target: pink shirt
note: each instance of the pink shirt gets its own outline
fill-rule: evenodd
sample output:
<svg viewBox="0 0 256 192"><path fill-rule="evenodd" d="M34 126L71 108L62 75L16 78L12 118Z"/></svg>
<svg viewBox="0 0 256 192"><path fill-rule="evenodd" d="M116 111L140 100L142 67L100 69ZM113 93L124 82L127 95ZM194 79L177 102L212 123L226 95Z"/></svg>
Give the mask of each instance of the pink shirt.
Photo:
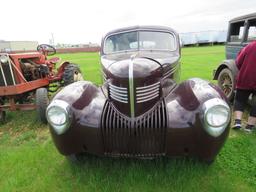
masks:
<svg viewBox="0 0 256 192"><path fill-rule="evenodd" d="M256 90L256 41L253 41L241 50L238 55L236 59L236 64L239 70L238 76L237 77L236 88L241 89L252 90Z"/></svg>

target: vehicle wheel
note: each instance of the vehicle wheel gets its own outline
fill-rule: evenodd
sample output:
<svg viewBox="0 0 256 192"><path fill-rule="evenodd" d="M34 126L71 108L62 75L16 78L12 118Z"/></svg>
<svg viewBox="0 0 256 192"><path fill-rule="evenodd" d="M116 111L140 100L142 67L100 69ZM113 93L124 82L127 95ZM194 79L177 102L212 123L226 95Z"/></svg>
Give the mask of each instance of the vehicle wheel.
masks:
<svg viewBox="0 0 256 192"><path fill-rule="evenodd" d="M219 73L218 80L218 85L222 90L227 97L229 101L232 101L234 97L234 91L235 87L234 76L231 71L230 69L226 68L224 69Z"/></svg>
<svg viewBox="0 0 256 192"><path fill-rule="evenodd" d="M84 81L83 76L80 69L78 65L74 64L69 64L65 67L63 76L64 86L65 86L77 81L82 81L83 79Z"/></svg>
<svg viewBox="0 0 256 192"><path fill-rule="evenodd" d="M4 123L6 119L6 111L2 111L1 109L0 114L0 123Z"/></svg>
<svg viewBox="0 0 256 192"><path fill-rule="evenodd" d="M203 157L199 158L199 161L206 165L210 165L214 163L215 162L215 158L212 159L211 157L211 159L207 158L201 158Z"/></svg>
<svg viewBox="0 0 256 192"><path fill-rule="evenodd" d="M73 154L66 156L66 158L70 163L75 164L79 163L81 159L80 156L82 155L78 154Z"/></svg>
<svg viewBox="0 0 256 192"><path fill-rule="evenodd" d="M49 103L48 92L46 88L40 88L36 90L36 104L38 119L43 123L47 123L46 113L46 109Z"/></svg>

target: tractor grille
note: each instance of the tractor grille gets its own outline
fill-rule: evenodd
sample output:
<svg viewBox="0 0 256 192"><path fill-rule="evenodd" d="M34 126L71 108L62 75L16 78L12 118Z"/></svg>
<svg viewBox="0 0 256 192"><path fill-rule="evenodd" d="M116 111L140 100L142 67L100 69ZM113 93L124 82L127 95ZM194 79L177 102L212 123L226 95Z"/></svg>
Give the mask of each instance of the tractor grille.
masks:
<svg viewBox="0 0 256 192"><path fill-rule="evenodd" d="M101 121L102 122L101 129L102 137L105 149L105 154L110 156L139 157L153 157L157 156L164 155L165 151L165 139L166 135L167 119L165 105L163 101L162 101L152 110L141 116L137 118L133 119L129 118L125 116L115 109L113 105L109 101L105 105Z"/></svg>
<svg viewBox="0 0 256 192"><path fill-rule="evenodd" d="M1 63L0 61L0 86L6 86L15 85L17 83L16 80L15 76L14 75L14 70L11 64L11 61L8 55L4 54L0 54L0 56L4 56L4 57L8 58L8 62L6 63Z"/></svg>

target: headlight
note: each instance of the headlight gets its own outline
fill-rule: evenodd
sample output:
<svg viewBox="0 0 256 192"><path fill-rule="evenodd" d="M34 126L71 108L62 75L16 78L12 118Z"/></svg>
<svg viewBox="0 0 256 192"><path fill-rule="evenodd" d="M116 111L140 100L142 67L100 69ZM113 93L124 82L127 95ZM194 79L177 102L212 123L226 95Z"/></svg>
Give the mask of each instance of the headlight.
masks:
<svg viewBox="0 0 256 192"><path fill-rule="evenodd" d="M0 62L4 64L6 64L8 61L8 57L4 55L1 55L0 58Z"/></svg>
<svg viewBox="0 0 256 192"><path fill-rule="evenodd" d="M216 98L206 101L203 105L203 115L204 127L205 129L211 136L216 137L220 136L222 134L229 123L230 119L230 108L223 100Z"/></svg>
<svg viewBox="0 0 256 192"><path fill-rule="evenodd" d="M49 123L54 129L57 134L62 134L66 131L70 124L71 119L70 108L69 104L67 102L60 100L54 100L47 108L46 112L46 116Z"/></svg>

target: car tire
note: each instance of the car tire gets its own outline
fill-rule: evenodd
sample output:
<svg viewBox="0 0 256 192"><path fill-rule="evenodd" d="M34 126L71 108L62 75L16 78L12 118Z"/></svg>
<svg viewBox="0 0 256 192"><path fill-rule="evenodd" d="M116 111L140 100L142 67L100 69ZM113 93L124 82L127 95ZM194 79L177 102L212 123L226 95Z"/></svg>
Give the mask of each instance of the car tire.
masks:
<svg viewBox="0 0 256 192"><path fill-rule="evenodd" d="M198 158L199 162L200 162L206 165L210 165L209 166L214 163L216 158L210 158L200 157Z"/></svg>
<svg viewBox="0 0 256 192"><path fill-rule="evenodd" d="M84 81L83 76L80 69L78 65L74 64L69 64L65 67L63 75L63 80L64 86L68 85L77 81L82 81L83 79Z"/></svg>
<svg viewBox="0 0 256 192"><path fill-rule="evenodd" d="M5 123L6 117L6 111L2 111L1 109L0 114L0 123Z"/></svg>
<svg viewBox="0 0 256 192"><path fill-rule="evenodd" d="M234 75L233 75L231 70L227 68L223 68L225 69L222 69L218 76L218 85L227 97L229 101L232 101L234 97L235 84Z"/></svg>
<svg viewBox="0 0 256 192"><path fill-rule="evenodd" d="M41 122L46 124L47 122L46 113L46 109L49 103L48 92L46 88L40 88L36 90L36 104L37 114L38 118Z"/></svg>
<svg viewBox="0 0 256 192"><path fill-rule="evenodd" d="M81 154L73 154L66 156L66 159L72 164L76 164L80 162L81 162Z"/></svg>

